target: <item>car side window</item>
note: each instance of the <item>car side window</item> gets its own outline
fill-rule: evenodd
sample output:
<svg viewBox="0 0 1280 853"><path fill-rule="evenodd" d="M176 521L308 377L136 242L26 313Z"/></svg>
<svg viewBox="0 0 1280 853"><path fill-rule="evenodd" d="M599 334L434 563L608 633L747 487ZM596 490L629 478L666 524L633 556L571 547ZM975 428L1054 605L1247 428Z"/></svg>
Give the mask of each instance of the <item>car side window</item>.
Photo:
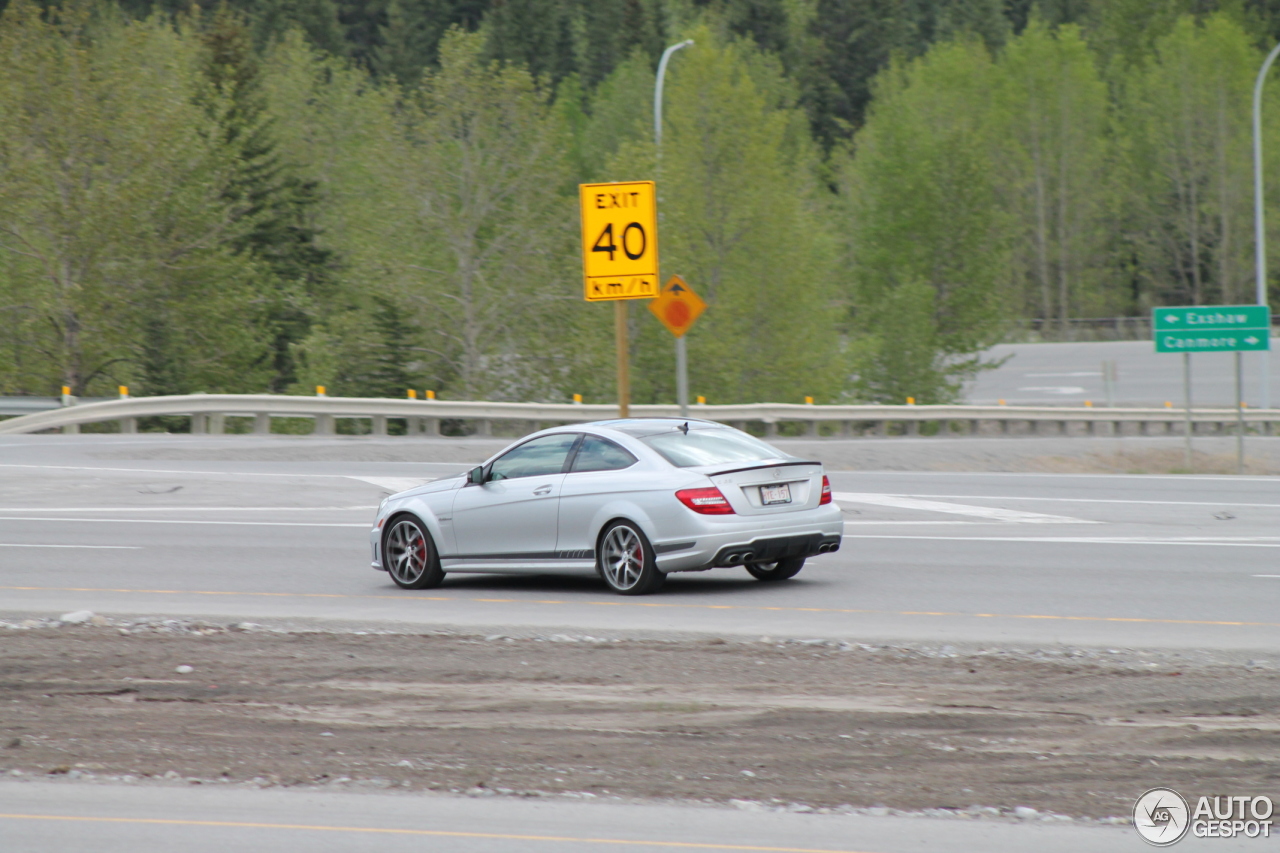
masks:
<svg viewBox="0 0 1280 853"><path fill-rule="evenodd" d="M521 444L494 461L491 466L489 480L511 479L562 473L569 452L578 438L578 434L569 433L543 436Z"/></svg>
<svg viewBox="0 0 1280 853"><path fill-rule="evenodd" d="M582 472L621 470L633 465L638 460L632 454L612 441L594 436L586 435L576 454L571 471L575 473Z"/></svg>

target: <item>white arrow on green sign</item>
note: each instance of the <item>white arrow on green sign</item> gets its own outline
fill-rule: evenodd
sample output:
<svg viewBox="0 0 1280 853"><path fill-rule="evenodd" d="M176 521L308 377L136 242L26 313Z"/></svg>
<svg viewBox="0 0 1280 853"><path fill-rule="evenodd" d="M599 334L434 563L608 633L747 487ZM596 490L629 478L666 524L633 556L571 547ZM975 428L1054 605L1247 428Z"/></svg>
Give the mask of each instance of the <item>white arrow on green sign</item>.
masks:
<svg viewBox="0 0 1280 853"><path fill-rule="evenodd" d="M1233 306L1204 306L1162 307L1153 309L1153 333L1157 352L1201 352L1269 350L1271 333L1269 306L1251 305Z"/></svg>

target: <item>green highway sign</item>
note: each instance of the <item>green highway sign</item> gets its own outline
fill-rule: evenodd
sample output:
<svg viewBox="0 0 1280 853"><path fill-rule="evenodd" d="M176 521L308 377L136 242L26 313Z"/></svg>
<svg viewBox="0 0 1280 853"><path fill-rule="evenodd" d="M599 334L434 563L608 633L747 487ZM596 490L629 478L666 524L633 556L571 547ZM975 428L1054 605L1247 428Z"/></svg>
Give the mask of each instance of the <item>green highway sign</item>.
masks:
<svg viewBox="0 0 1280 853"><path fill-rule="evenodd" d="M1254 329L1267 329L1270 324L1270 306L1260 305L1162 307L1153 309L1154 330L1213 330L1249 328Z"/></svg>
<svg viewBox="0 0 1280 853"><path fill-rule="evenodd" d="M1208 306L1162 307L1153 309L1153 333L1157 352L1200 352L1269 350L1271 333L1269 305L1242 305L1238 306Z"/></svg>

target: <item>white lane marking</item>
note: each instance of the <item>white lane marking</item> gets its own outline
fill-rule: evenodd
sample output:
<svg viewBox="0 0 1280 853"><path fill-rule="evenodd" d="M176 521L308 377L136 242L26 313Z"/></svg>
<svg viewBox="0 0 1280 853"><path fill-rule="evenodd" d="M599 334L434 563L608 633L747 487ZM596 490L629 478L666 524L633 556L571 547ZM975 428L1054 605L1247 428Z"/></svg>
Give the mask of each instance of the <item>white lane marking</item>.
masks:
<svg viewBox="0 0 1280 853"><path fill-rule="evenodd" d="M125 468L98 466L37 465L10 463L0 463L0 469L7 468L101 472L121 472L142 475L164 474L169 475L201 475L246 477L357 479L376 484L372 479L345 474L322 474L270 472L213 471L140 468ZM416 484L429 481L434 478L424 478L420 480L412 480Z"/></svg>
<svg viewBox="0 0 1280 853"><path fill-rule="evenodd" d="M38 544L16 543L0 543L0 547L21 548L48 548L71 549L93 549L116 550L141 550L142 546L89 545L61 544Z"/></svg>
<svg viewBox="0 0 1280 853"><path fill-rule="evenodd" d="M1100 372L1092 371L1085 371L1081 372L1043 373L1034 372L1022 374L1025 377L1049 378L1084 377L1101 376Z"/></svg>
<svg viewBox="0 0 1280 853"><path fill-rule="evenodd" d="M1268 574L1256 574L1252 577L1259 578L1280 578L1280 575Z"/></svg>
<svg viewBox="0 0 1280 853"><path fill-rule="evenodd" d="M1089 524L1101 522L1023 511L939 502L895 495L867 493L834 492L833 497L837 503L859 503L978 517L1013 523L1060 524Z"/></svg>
<svg viewBox="0 0 1280 853"><path fill-rule="evenodd" d="M0 513L11 513L114 512L274 512L347 511L361 511L376 510L376 505L338 507L334 506L324 507L139 507L98 507L94 508L84 507L79 508L73 507L0 508Z"/></svg>
<svg viewBox="0 0 1280 853"><path fill-rule="evenodd" d="M825 472L830 475L851 476L871 474L906 478L913 477L945 478L968 477L977 479L986 478L1024 479L1031 478L1051 479L1086 478L1113 481L1128 479L1152 479L1190 483L1206 481L1220 481L1236 483L1268 483L1273 485L1277 483L1277 476L1159 475L1058 473L1050 474L1015 472L931 471L926 472L861 470L857 471L830 469ZM970 438L942 439L935 437L920 437L920 442L938 445L951 441L973 443ZM916 440L902 437L885 438L884 441L905 442ZM871 442L879 439L865 438L858 441ZM1141 444L1141 437L1131 437L1137 442ZM1268 440L1255 437L1255 441Z"/></svg>
<svg viewBox="0 0 1280 853"><path fill-rule="evenodd" d="M144 475L162 474L185 475L212 475L266 477L336 478L346 479L347 475L337 474L305 474L220 471L183 470L140 468L124 468L97 466L36 465L11 463L0 463L0 468L14 468L48 470L89 471L120 472Z"/></svg>
<svg viewBox="0 0 1280 853"><path fill-rule="evenodd" d="M394 493L402 492L434 481L437 478L413 478L366 476L347 475L348 479L353 479L385 489L389 489Z"/></svg>
<svg viewBox="0 0 1280 853"><path fill-rule="evenodd" d="M371 528L371 523L280 522L241 521L221 520L160 519L108 518L81 518L69 516L57 517L0 516L0 521L76 522L81 524L92 523L130 524L224 525L261 526L312 527L336 527Z"/></svg>
<svg viewBox="0 0 1280 853"><path fill-rule="evenodd" d="M871 539L961 542L999 542L1037 544L1060 544L1064 543L1085 544L1154 545L1280 548L1280 537L1247 537L1235 539L1223 538L1219 539L1188 537L1034 537L950 536L929 536L881 534L846 534L844 539Z"/></svg>
<svg viewBox="0 0 1280 853"><path fill-rule="evenodd" d="M923 498L941 498L971 500L1028 501L1082 503L1187 506L1203 506L1221 508L1247 507L1252 508L1280 508L1280 504L1242 503L1231 501L1205 502L1119 499L1067 498L1036 496L958 495L948 494L906 493L897 496Z"/></svg>
<svg viewBox="0 0 1280 853"><path fill-rule="evenodd" d="M842 522L847 526L860 525L885 526L966 526L970 527L983 526L1002 526L1009 523L1005 521L987 521L927 520L887 520L883 521L867 520L846 520Z"/></svg>
<svg viewBox="0 0 1280 853"><path fill-rule="evenodd" d="M1020 391L1028 391L1062 395L1081 394L1085 392L1085 388L1078 386L1028 386L1017 389Z"/></svg>

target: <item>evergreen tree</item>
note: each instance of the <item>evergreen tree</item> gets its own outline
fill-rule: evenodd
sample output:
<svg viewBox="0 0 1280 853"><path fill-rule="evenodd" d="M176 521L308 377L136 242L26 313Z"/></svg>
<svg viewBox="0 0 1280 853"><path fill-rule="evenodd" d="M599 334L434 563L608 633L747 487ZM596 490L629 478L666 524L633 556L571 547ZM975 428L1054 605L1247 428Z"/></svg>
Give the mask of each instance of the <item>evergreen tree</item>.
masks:
<svg viewBox="0 0 1280 853"><path fill-rule="evenodd" d="M582 23L571 0L504 0L491 5L483 21L487 56L527 69L534 77L545 77L554 84L579 71L581 67L575 44L575 27Z"/></svg>
<svg viewBox="0 0 1280 853"><path fill-rule="evenodd" d="M254 51L247 22L240 15L221 6L201 35L206 51L205 72L213 94L209 102L220 129L223 143L235 152L238 169L226 192L227 202L238 211L240 233L233 245L269 269L274 282L271 292L263 295L268 300L267 318L272 334L271 390L281 391L297 380L291 348L306 337L315 318L316 302L333 296L333 252L318 245L318 232L313 222L318 196L317 182L301 178L296 168L281 161L262 90L260 63Z"/></svg>
<svg viewBox="0 0 1280 853"><path fill-rule="evenodd" d="M235 0L233 7L249 18L256 43L260 49L280 39L291 29L301 30L315 46L337 55L343 55L349 51L339 17L339 8L335 0ZM219 0L219 9L225 0Z"/></svg>
<svg viewBox="0 0 1280 853"><path fill-rule="evenodd" d="M419 387L419 374L413 369L420 358L421 346L416 340L417 328L410 320L410 312L385 296L374 296L371 301L370 322L367 331L362 332L358 341L359 357L347 361L341 365L333 386L337 394L344 396L380 397L400 398L405 396L407 389Z"/></svg>
<svg viewBox="0 0 1280 853"><path fill-rule="evenodd" d="M379 44L373 53L372 67L379 75L392 76L411 88L417 85L425 69L438 65L440 40L452 25L471 31L479 26L487 3L482 0L390 0L386 5L386 22L379 27Z"/></svg>

